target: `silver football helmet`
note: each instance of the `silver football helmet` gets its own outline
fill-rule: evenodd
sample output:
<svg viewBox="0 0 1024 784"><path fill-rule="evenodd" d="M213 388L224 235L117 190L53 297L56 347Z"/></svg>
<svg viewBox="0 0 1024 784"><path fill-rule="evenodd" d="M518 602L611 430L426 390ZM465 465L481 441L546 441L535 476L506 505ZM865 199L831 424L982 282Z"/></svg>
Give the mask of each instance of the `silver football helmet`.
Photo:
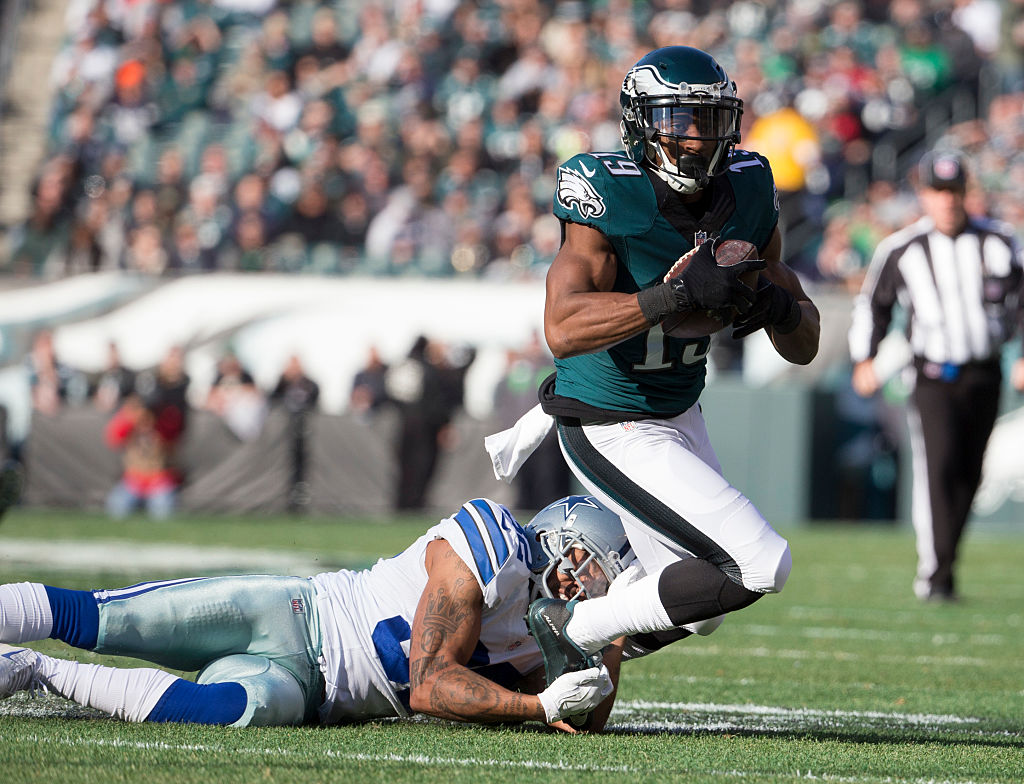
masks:
<svg viewBox="0 0 1024 784"><path fill-rule="evenodd" d="M612 581L636 558L619 517L595 498L587 495L572 495L553 502L538 513L525 528L531 550L530 565L538 594L551 598L591 598L604 595ZM572 596L557 596L550 577L557 570L575 581L579 591Z"/></svg>

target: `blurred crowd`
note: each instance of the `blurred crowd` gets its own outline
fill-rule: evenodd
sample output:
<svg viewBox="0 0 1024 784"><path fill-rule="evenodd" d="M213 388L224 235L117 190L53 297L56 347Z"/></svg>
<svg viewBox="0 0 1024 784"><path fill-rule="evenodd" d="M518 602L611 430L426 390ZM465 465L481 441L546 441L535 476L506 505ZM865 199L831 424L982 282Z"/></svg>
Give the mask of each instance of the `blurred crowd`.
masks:
<svg viewBox="0 0 1024 784"><path fill-rule="evenodd" d="M124 363L116 341L108 344L105 365L96 372L85 372L65 362L58 354L51 329L36 331L23 365L34 417L58 418L65 412L91 408L103 415L105 446L120 455L123 471L107 497L107 511L118 520L140 509L161 520L176 512L178 491L189 476L180 454L193 410L215 415L233 453L245 443L258 442L274 408L286 414L288 510L303 511L309 502L310 463L316 436L313 420L320 407L320 385L307 372L298 353L287 358L273 387L262 388L229 345L217 359L215 373L209 386L196 388L186 370L186 355L182 346L172 346L155 366L135 370ZM419 335L405 357L389 365L372 346L363 367L352 379L347 411L365 425L389 409L395 416L393 454L396 469L390 502L399 513L423 509L440 463L461 444L453 421L464 405L466 375L476 356L476 349ZM528 356L548 373L554 368L535 337L528 352L510 351L508 373ZM20 465L25 459L26 444L0 442L0 474L9 458ZM528 497L540 509L551 496Z"/></svg>
<svg viewBox="0 0 1024 784"><path fill-rule="evenodd" d="M9 270L49 278L90 270L125 269L149 275L221 270L529 278L544 275L561 237L549 207L557 163L582 150L620 150L618 91L624 73L642 54L657 46L686 43L709 51L727 68L745 102L743 144L770 157L781 192L789 261L807 278L854 286L875 242L915 209L901 174L926 143L954 142L971 152L986 192L974 206L1024 227L1024 0L740 0L606 0L591 3L542 0L183 0L71 0L66 19L68 35L50 74L55 94L46 158L38 167L29 219L11 233Z"/></svg>

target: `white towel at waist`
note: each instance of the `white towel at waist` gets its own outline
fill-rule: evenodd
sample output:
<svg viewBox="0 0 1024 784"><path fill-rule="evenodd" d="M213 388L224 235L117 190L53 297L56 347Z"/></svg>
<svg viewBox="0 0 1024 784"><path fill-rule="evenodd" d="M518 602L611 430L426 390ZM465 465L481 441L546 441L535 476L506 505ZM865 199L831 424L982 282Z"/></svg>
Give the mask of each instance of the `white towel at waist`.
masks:
<svg viewBox="0 0 1024 784"><path fill-rule="evenodd" d="M543 411L539 403L519 419L511 428L485 437L484 442L485 447L492 460L493 471L497 479L510 483L526 460L536 449L550 430L554 423L554 418Z"/></svg>

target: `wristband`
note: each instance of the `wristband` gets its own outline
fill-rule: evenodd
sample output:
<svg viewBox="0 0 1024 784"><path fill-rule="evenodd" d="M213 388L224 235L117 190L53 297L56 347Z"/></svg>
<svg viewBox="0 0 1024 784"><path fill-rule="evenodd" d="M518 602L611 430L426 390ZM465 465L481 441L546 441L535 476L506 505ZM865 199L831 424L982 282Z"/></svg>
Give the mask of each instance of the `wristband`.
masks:
<svg viewBox="0 0 1024 784"><path fill-rule="evenodd" d="M661 283L638 292L637 297L641 312L651 325L661 321L664 317L678 310L679 304L673 289L670 283Z"/></svg>

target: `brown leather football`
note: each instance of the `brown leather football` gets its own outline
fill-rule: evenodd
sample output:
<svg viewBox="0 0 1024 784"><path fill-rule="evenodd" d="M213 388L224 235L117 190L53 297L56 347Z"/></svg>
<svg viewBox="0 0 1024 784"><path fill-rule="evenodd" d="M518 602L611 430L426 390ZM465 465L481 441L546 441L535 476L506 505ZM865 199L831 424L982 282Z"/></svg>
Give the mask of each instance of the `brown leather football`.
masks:
<svg viewBox="0 0 1024 784"><path fill-rule="evenodd" d="M662 330L667 335L680 338L692 338L711 335L731 324L735 314L734 309L730 308L723 311L692 311L670 314L661 321ZM741 261L758 258L758 249L754 244L741 240L724 240L717 246L715 253L716 262L721 266L731 266ZM696 248L680 258L663 278L666 281L682 272L690 262ZM753 289L757 288L758 270L751 270L741 275L741 280Z"/></svg>

